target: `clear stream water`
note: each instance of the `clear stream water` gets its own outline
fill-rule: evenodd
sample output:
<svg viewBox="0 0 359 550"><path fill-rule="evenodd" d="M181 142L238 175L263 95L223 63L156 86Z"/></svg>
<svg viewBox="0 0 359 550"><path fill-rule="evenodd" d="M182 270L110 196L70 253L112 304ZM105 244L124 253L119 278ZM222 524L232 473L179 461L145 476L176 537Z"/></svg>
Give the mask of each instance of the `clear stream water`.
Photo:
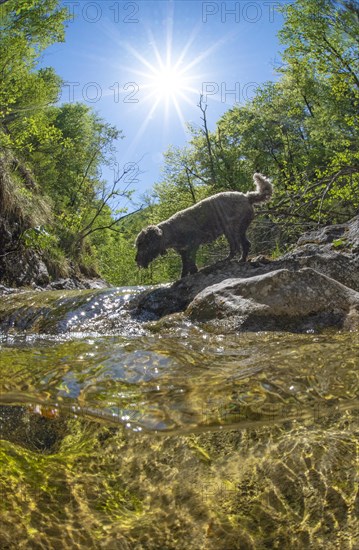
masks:
<svg viewBox="0 0 359 550"><path fill-rule="evenodd" d="M128 309L129 300L144 289L138 288L92 291L28 292L0 297L0 476L1 498L0 549L218 549L359 549L359 333L328 331L321 334L263 333L215 334L205 326L195 326L179 314L155 323L135 320Z"/></svg>

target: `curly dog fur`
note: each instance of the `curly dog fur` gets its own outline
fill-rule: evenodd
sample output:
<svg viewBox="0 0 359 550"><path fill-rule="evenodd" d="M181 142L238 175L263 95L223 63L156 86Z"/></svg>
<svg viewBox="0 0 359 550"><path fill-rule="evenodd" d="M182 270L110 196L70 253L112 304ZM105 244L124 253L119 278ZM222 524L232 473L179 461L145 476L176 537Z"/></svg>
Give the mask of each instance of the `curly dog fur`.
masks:
<svg viewBox="0 0 359 550"><path fill-rule="evenodd" d="M253 204L269 200L272 196L273 188L271 182L266 177L259 173L255 173L253 177L257 190L245 194L238 192L222 192L205 199L190 207L176 213L167 220L155 225L151 225L141 231L137 237L136 242L137 249L136 262L139 267L147 268L151 261L171 248L177 251L182 259L182 278L188 274L197 272L196 259L196 252L201 244L212 242L220 236L224 234L228 241L230 249L228 259L232 259L237 252L242 251L241 261L246 261L250 247L250 242L246 236L246 231L254 216Z"/></svg>

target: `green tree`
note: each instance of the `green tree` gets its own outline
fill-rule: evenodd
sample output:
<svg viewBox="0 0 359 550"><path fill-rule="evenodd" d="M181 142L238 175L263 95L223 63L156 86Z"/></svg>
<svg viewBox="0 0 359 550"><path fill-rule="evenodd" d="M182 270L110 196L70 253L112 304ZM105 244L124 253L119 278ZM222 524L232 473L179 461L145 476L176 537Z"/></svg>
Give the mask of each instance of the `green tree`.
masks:
<svg viewBox="0 0 359 550"><path fill-rule="evenodd" d="M58 0L28 0L20 2L10 0L1 6L0 13L0 146L21 149L29 134L43 132L37 128L38 119L33 115L57 99L60 87L60 80L51 69L35 70L41 52L52 43L64 40L64 24L68 16L67 9L59 7ZM21 135L23 130L25 136Z"/></svg>
<svg viewBox="0 0 359 550"><path fill-rule="evenodd" d="M359 160L358 114L359 110L359 25L358 10L355 3L330 0L298 0L282 7L285 18L285 25L279 35L286 46L283 57L285 62L282 72L293 84L298 96L302 98L307 110L306 128L309 150L315 170L309 174L312 183L308 187L308 201L318 220L327 221L352 215L357 207Z"/></svg>
<svg viewBox="0 0 359 550"><path fill-rule="evenodd" d="M3 222L4 234L10 234L15 239L15 231L8 231L12 224L16 229L16 240L22 240L23 245L41 250L63 260L65 256L81 265L84 271L96 268L97 249L108 246L112 242L111 229L116 229L119 220L124 214L123 199L131 196L126 169L121 171L110 181L105 181L101 173L102 167L111 165L115 162L116 143L122 136L121 132L103 120L94 112L83 104L67 104L56 106L61 87L61 80L51 68L38 69L38 61L43 50L54 42L64 40L64 27L68 14L58 0L9 0L1 5L0 70L0 159L7 172L1 181L0 196L13 197L7 201L9 213L18 212L18 222ZM101 240L96 236L101 233Z"/></svg>

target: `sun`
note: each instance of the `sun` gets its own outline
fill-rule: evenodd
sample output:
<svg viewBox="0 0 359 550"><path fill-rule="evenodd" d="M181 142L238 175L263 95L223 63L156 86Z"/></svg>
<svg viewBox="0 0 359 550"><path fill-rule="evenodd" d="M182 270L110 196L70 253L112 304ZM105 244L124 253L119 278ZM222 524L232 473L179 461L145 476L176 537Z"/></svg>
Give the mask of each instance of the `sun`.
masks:
<svg viewBox="0 0 359 550"><path fill-rule="evenodd" d="M140 139L150 124L162 117L162 130L165 135L176 124L180 124L186 136L188 129L184 114L185 109L192 108L197 105L202 93L203 83L209 80L209 74L202 69L206 67L204 61L227 40L223 38L205 50L195 53L194 43L200 30L200 26L193 29L184 45L180 48L173 43L172 30L169 26L165 44L158 42L152 32L148 30L147 43L149 47L145 52L127 42L119 41L119 45L126 50L133 60L131 66L120 66L122 70L130 71L132 76L130 84L138 90L138 98L135 102L144 114L142 123L138 128L130 146L135 149Z"/></svg>
<svg viewBox="0 0 359 550"><path fill-rule="evenodd" d="M162 100L174 99L188 90L188 77L186 78L181 71L180 71L174 66L167 66L154 70L153 74L149 76L149 80L148 84L149 88L153 88L154 95L161 97Z"/></svg>
<svg viewBox="0 0 359 550"><path fill-rule="evenodd" d="M163 106L168 118L172 107L184 125L181 106L184 102L193 105L200 93L198 85L195 85L195 80L198 80L198 72L195 76L191 70L194 62L184 61L184 51L177 58L173 58L170 50L166 50L163 57L162 57L156 44L153 43L154 54L153 59L146 58L140 53L132 47L127 47L140 64L139 69L131 71L137 75L139 84L139 88L143 102L151 106L151 114Z"/></svg>
<svg viewBox="0 0 359 550"><path fill-rule="evenodd" d="M206 77L199 72L199 64L210 52L204 52L199 55L193 55L191 47L196 35L191 36L181 49L175 48L172 39L171 33L169 30L166 43L159 44L150 30L148 36L148 48L145 53L127 42L123 44L128 52L133 58L133 64L130 70L134 76L133 81L138 84L139 94L139 104L148 106L147 117L152 117L154 113L163 112L167 123L175 114L184 128L186 126L182 110L185 104L192 106L196 104L200 95L202 82Z"/></svg>
<svg viewBox="0 0 359 550"><path fill-rule="evenodd" d="M134 142L137 142L148 126L150 122L162 112L163 119L162 130L167 131L177 118L184 132L188 132L183 110L186 103L191 107L197 104L200 93L198 82L201 77L198 72L193 73L193 66L198 63L199 59L185 60L186 50L181 51L177 57L172 56L171 48L166 49L161 56L159 49L153 39L152 46L154 55L146 57L130 45L126 45L127 49L138 62L138 69L132 69L134 80L138 83L139 97L138 105L145 109L146 114L142 124L138 130Z"/></svg>

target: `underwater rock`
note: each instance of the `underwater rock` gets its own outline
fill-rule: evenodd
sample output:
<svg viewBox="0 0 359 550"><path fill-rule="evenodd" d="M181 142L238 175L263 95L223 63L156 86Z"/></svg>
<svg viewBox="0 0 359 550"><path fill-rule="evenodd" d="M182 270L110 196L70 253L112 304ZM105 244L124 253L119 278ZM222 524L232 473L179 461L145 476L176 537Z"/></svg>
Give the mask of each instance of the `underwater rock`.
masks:
<svg viewBox="0 0 359 550"><path fill-rule="evenodd" d="M39 451L43 453L48 453L55 452L66 434L68 417L64 414L60 415L57 409L50 406L31 405L22 406L6 405L0 404L0 430L2 439L15 443L32 451Z"/></svg>
<svg viewBox="0 0 359 550"><path fill-rule="evenodd" d="M235 330L273 330L310 331L332 326L342 327L349 329L359 327L359 293L310 268L305 268L295 272L283 269L249 278L235 279L228 279L205 289L194 298L186 312L192 321L213 321L216 327Z"/></svg>

